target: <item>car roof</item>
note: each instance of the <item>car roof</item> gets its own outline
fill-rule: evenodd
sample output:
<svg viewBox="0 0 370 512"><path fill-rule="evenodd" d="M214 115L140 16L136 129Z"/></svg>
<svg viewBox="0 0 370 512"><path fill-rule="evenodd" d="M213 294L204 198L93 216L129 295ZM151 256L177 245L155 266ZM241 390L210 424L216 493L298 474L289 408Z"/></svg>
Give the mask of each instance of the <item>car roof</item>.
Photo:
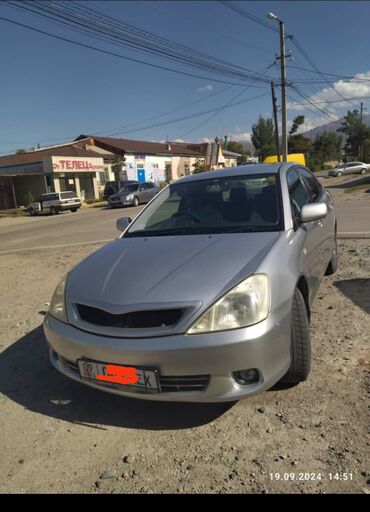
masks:
<svg viewBox="0 0 370 512"><path fill-rule="evenodd" d="M184 177L176 181L176 183L181 182L195 181L209 179L223 178L233 176L239 176L255 174L277 174L282 171L284 171L299 164L292 162L282 162L284 163L264 164L253 164L243 165L203 172Z"/></svg>

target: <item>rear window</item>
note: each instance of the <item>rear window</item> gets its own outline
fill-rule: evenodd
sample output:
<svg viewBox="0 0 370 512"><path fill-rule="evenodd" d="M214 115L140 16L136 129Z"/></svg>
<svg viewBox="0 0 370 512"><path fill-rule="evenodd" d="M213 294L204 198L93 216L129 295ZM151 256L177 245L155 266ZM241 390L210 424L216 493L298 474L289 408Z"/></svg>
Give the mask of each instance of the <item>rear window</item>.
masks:
<svg viewBox="0 0 370 512"><path fill-rule="evenodd" d="M77 198L78 197L76 193L71 191L66 191L68 192L61 192L60 195L61 199Z"/></svg>

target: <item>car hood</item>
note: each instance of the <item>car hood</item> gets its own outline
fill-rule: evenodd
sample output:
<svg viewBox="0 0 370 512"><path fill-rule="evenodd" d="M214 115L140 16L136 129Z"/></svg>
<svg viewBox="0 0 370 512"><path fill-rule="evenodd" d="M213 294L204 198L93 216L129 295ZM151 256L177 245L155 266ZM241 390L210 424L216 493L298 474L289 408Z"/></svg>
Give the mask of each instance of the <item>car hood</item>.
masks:
<svg viewBox="0 0 370 512"><path fill-rule="evenodd" d="M126 191L122 192L118 192L110 196L110 198L116 199L117 198L124 197L128 195L135 193L133 192Z"/></svg>
<svg viewBox="0 0 370 512"><path fill-rule="evenodd" d="M279 236L278 232L175 236L139 238L123 238L113 241L91 255L75 267L70 273L67 285L67 297L69 302L80 303L97 307L111 311L122 311L131 306L148 305L158 306L166 304L192 304L203 310L234 285L253 272Z"/></svg>

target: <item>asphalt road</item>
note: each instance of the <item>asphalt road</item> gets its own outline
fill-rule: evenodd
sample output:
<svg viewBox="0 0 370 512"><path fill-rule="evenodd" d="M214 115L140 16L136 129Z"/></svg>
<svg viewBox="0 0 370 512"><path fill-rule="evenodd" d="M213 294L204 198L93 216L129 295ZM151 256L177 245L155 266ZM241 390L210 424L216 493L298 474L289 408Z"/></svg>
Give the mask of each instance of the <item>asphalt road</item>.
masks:
<svg viewBox="0 0 370 512"><path fill-rule="evenodd" d="M55 216L24 217L16 218L0 218L0 254L28 249L41 249L51 247L80 245L84 243L103 242L118 237L119 233L116 228L116 220L120 217L127 216L134 218L144 206L133 208L112 209L100 208L84 208L75 213L65 212ZM365 233L370 237L370 200L364 200L348 201L335 199L335 208L338 221L338 233L345 235L354 232L358 234Z"/></svg>
<svg viewBox="0 0 370 512"><path fill-rule="evenodd" d="M63 246L94 242L108 241L119 236L119 232L116 228L116 219L126 216L133 218L140 212L143 206L137 207L112 209L98 207L98 208L89 207L83 208L76 213L64 212L54 216L46 215L34 217L6 218L0 219L0 253L19 250Z"/></svg>

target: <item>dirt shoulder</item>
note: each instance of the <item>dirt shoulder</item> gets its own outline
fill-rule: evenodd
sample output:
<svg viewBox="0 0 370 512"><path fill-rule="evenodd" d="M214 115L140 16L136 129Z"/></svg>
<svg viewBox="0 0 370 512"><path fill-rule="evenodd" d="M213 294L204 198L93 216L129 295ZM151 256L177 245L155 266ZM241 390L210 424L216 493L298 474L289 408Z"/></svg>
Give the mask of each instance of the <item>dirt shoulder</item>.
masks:
<svg viewBox="0 0 370 512"><path fill-rule="evenodd" d="M370 491L369 389L370 371L369 337L370 327L370 240L344 240L339 243L340 265L337 274L324 279L313 307L311 324L313 348L312 371L308 381L294 388L270 391L234 404L204 405L153 403L114 396L88 388L68 380L51 368L41 327L44 312L59 278L77 262L99 246L94 246L1 255L0 340L0 493L109 493L114 492L137 493L291 493L358 493Z"/></svg>

